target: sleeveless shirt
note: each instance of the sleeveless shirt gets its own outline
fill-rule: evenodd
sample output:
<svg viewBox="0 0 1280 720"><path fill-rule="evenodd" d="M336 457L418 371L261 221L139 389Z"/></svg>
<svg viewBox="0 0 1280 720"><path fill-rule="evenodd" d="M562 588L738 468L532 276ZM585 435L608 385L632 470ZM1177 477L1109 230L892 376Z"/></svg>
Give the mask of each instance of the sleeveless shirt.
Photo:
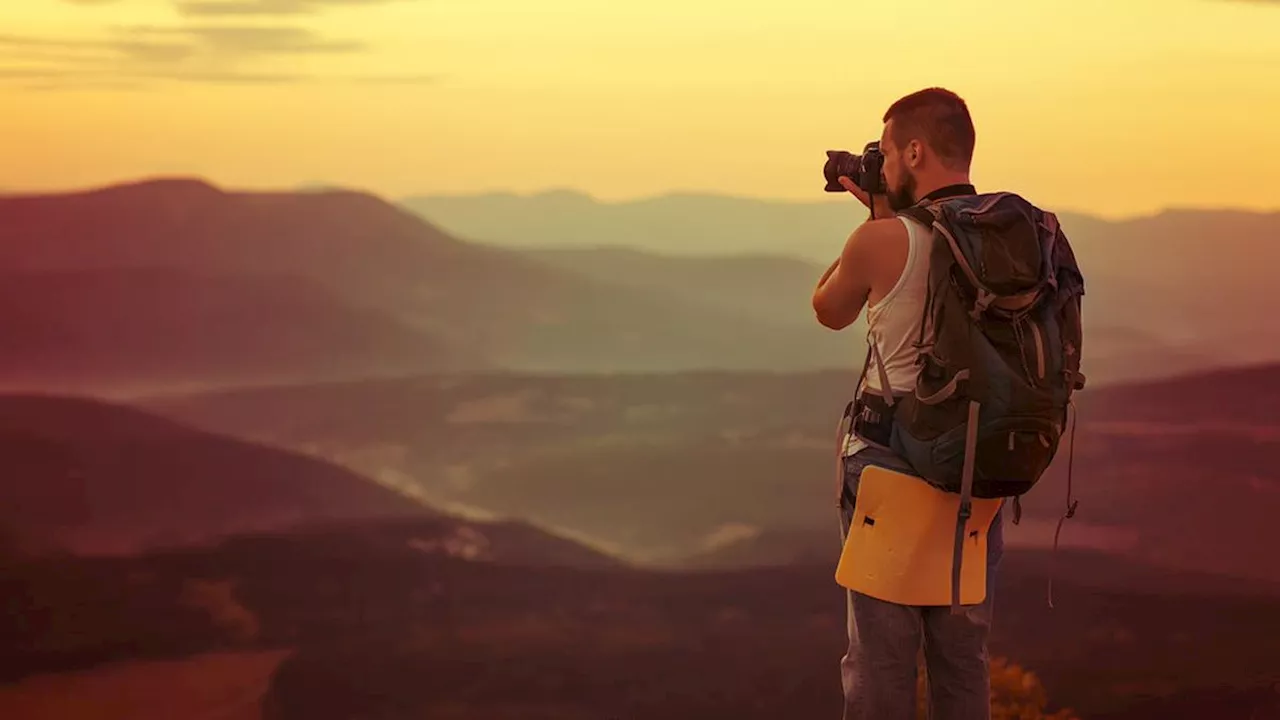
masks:
<svg viewBox="0 0 1280 720"><path fill-rule="evenodd" d="M895 286L881 299L867 308L868 330L868 343L875 342L892 392L899 394L913 391L915 387L917 350L915 345L919 338L929 273L929 259L932 236L929 230L911 218L898 216L907 229L909 246L904 268ZM864 384L868 391L881 392L880 374L873 356L866 370Z"/></svg>

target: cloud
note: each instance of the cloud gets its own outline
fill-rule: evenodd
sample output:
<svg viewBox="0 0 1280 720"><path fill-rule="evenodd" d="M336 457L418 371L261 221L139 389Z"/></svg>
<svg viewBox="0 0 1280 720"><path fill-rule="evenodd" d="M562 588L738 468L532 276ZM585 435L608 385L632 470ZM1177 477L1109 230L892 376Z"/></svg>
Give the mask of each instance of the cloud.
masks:
<svg viewBox="0 0 1280 720"><path fill-rule="evenodd" d="M363 52L369 47L361 42L327 40L307 28L288 26L265 27L261 26L186 26L172 27L136 26L124 29L125 33L136 40L121 42L121 47L139 41L155 49L159 38L177 38L176 42L191 49L238 56L275 54L338 53ZM160 41L172 48L175 41Z"/></svg>
<svg viewBox="0 0 1280 720"><path fill-rule="evenodd" d="M26 67L0 67L0 81L11 80L41 80L68 89L86 85L103 86L113 86L121 82L132 87L146 80L177 81L212 84L281 84L307 82L313 80L312 76L299 74L193 70L156 68L152 69L141 68L120 71L90 68Z"/></svg>
<svg viewBox="0 0 1280 720"><path fill-rule="evenodd" d="M354 7L382 5L413 0L171 0L178 14L188 17L268 16L286 16L315 14L327 8L341 6ZM121 0L62 0L69 4L90 6L114 4Z"/></svg>
<svg viewBox="0 0 1280 720"><path fill-rule="evenodd" d="M10 67L0 68L0 79L54 79L77 76L78 72L62 70L54 68Z"/></svg>
<svg viewBox="0 0 1280 720"><path fill-rule="evenodd" d="M22 86L23 90L36 93L57 92L72 90L138 91L147 89L147 85L143 82L124 80L94 80L72 81L57 80L59 81L44 81L30 83Z"/></svg>
<svg viewBox="0 0 1280 720"><path fill-rule="evenodd" d="M135 78L212 83L270 84L302 82L307 76L285 72L264 72L255 67L264 57L309 54L357 53L367 49L363 43L331 40L299 27L179 26L175 27L135 26L115 29L102 39L68 39L0 34L0 62L10 59L9 67L0 64L0 78L28 77L61 78Z"/></svg>
<svg viewBox="0 0 1280 720"><path fill-rule="evenodd" d="M0 34L0 51L45 53L54 52L66 59L76 58L102 60L114 57L144 63L175 63L201 56L209 57L223 62L273 54L280 55L346 53L362 52L368 49L367 44L351 41L336 41L323 38L312 31L302 27L222 26L180 26L174 27L135 26L116 29L107 39L71 40Z"/></svg>
<svg viewBox="0 0 1280 720"><path fill-rule="evenodd" d="M289 57L369 53L373 48L362 40L329 37L301 25L235 21L237 15L298 15L338 6L373 6L398 0L170 0L182 15L201 17L176 24L118 26L106 28L98 38L73 39L0 33L0 81L26 77L56 79L115 79L230 84L277 84L315 82L333 82L369 85L425 85L437 82L438 76L424 74L343 76L311 75L291 71ZM63 0L78 5L106 5L120 0Z"/></svg>
<svg viewBox="0 0 1280 720"><path fill-rule="evenodd" d="M300 74L282 73L265 73L222 71L180 70L169 71L159 69L137 73L133 77L161 80L172 80L213 84L253 84L257 85L290 84L308 81L310 76Z"/></svg>
<svg viewBox="0 0 1280 720"><path fill-rule="evenodd" d="M338 76L283 73L194 71L154 69L110 73L91 70L64 70L56 68L0 68L0 85L18 81L32 81L19 86L27 90L51 91L58 90L76 90L89 88L135 90L151 86L155 83L176 82L195 84L259 86L284 85L385 85L428 86L440 83L443 77L432 75L356 75Z"/></svg>
<svg viewBox="0 0 1280 720"><path fill-rule="evenodd" d="M224 85L322 84L427 86L440 82L441 76L423 73L338 75L273 71L258 66L263 56L363 51L363 44L327 41L305 29L284 27L177 27L132 27L119 29L110 39L76 40L0 34L0 84L39 80L40 86L23 86L33 90L77 89L82 87L135 89L141 84L176 82Z"/></svg>
<svg viewBox="0 0 1280 720"><path fill-rule="evenodd" d="M328 7L339 6L369 6L385 4L398 0L176 0L175 6L179 13L191 17L256 15L261 16L299 15L316 13Z"/></svg>

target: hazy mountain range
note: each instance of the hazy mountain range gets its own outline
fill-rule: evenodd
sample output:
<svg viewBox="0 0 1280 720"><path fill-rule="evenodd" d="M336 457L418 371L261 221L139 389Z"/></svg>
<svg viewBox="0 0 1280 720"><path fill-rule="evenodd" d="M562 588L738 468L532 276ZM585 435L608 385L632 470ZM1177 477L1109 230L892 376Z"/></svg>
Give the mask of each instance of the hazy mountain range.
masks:
<svg viewBox="0 0 1280 720"><path fill-rule="evenodd" d="M684 196L614 206L563 193L521 198L438 199L426 219L372 196L346 191L244 193L180 178L47 195L0 197L0 517L0 717L77 717L107 706L134 720L217 716L312 720L441 716L460 720L831 716L838 711L844 601L835 583L834 430L861 356L857 332L829 333L812 320L808 296L829 255L858 217L846 203L809 205ZM1277 215L1179 212L1122 223L1065 218L1088 277L1086 371L1096 383L1079 395L1073 483L1080 506L1055 557L1045 553L1065 501L1066 446L1046 481L1027 497L1001 574L993 652L1035 671L1032 676L997 661L996 705L1072 706L1089 718L1267 717L1276 710L1279 563L1269 552L1279 509L1280 351L1271 311ZM1044 602L1051 571L1057 608Z"/></svg>
<svg viewBox="0 0 1280 720"><path fill-rule="evenodd" d="M1066 212L1059 215L1085 273L1086 362L1099 380L1153 377L1194 369L1280 358L1280 326L1273 321L1274 282L1271 270L1280 260L1280 213L1209 210L1170 210L1154 216L1114 222ZM625 202L601 202L571 190L526 195L502 194L412 197L400 202L457 237L515 249L576 251L541 257L620 283L634 277L697 275L688 262L707 269L743 254L808 262L808 291L865 213L854 199L844 196L808 202L786 202L691 194L678 194ZM779 260L774 277L790 277L794 286L757 285L759 297L801 295L799 266ZM615 251L620 248L666 256L666 268L659 274L651 270L658 260ZM604 254L586 252L597 249L615 250ZM756 257L757 266L770 262Z"/></svg>
<svg viewBox="0 0 1280 720"><path fill-rule="evenodd" d="M863 354L859 327L834 334L814 322L808 300L823 266L797 255L752 254L764 232L783 224L798 238L842 238L856 218L845 203L787 204L686 196L613 206L562 195L417 201L466 241L372 196L340 190L293 193L230 193L198 180L154 180L54 195L0 197L0 317L7 326L0 368L4 386L21 390L49 382L93 392L341 379L483 369L547 372L641 372L716 369L787 371L843 368L852 374ZM1085 371L1097 382L1146 378L1280 357L1280 343L1266 318L1270 244L1280 222L1273 216L1239 213L1175 213L1125 224L1071 217L1068 226L1087 272ZM620 236L599 230L592 219L631 230ZM547 218L553 228L539 232L530 218ZM476 208L472 223L455 208ZM566 201L584 212L554 211ZM748 254L722 254L733 246Z"/></svg>
<svg viewBox="0 0 1280 720"><path fill-rule="evenodd" d="M857 355L857 339L833 334L811 322L788 322L719 303L705 303L653 289L605 282L593 276L557 268L513 252L455 240L428 223L375 197L352 192L278 193L228 193L198 180L149 181L66 194L0 197L0 277L18 288L8 304L7 379L19 386L45 381L164 385L183 381L313 379L500 367L538 371L662 371L695 368L800 369L844 364ZM791 297L797 319L808 316L807 293ZM118 346L104 340L108 334L132 339Z"/></svg>

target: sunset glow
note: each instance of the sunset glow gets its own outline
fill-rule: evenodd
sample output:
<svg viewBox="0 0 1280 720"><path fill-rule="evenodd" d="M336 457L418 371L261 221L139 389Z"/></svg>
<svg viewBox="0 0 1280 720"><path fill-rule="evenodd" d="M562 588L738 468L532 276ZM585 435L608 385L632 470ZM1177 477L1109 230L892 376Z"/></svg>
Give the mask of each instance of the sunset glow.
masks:
<svg viewBox="0 0 1280 720"><path fill-rule="evenodd" d="M967 97L979 131L974 177L982 187L1011 187L1046 205L1107 216L1140 214L1171 206L1225 206L1280 210L1280 3L1215 0L1079 0L1074 3L821 1L776 4L675 0L617 4L595 0L255 1L228 2L23 0L0 9L0 90L7 110L0 118L7 149L0 188L11 191L74 188L157 174L193 174L233 187L287 187L319 182L362 187L387 196L574 187L606 200L691 190L783 199L822 199L820 170L825 148L855 148L878 135L882 111L898 96L927 85L944 85Z"/></svg>

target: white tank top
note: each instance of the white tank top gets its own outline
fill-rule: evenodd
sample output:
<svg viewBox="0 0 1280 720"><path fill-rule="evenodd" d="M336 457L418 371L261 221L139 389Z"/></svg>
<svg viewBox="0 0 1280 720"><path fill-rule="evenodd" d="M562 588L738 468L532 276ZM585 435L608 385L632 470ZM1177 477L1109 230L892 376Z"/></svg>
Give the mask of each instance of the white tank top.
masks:
<svg viewBox="0 0 1280 720"><path fill-rule="evenodd" d="M915 345L919 339L929 272L929 259L932 236L928 229L910 218L898 216L907 229L909 245L905 266L895 286L879 302L868 306L868 343L874 342L884 365L891 391L899 394L914 391L917 372L916 361L918 352ZM879 370L873 357L866 369L864 383L868 390L879 392L882 388Z"/></svg>

